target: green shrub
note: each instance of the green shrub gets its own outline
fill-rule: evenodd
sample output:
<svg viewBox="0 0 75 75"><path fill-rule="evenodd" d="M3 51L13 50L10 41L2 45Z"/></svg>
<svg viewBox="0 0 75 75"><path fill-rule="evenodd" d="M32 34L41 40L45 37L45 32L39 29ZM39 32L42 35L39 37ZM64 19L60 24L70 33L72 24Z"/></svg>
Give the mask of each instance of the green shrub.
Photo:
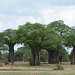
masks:
<svg viewBox="0 0 75 75"><path fill-rule="evenodd" d="M4 59L4 63L5 65L9 64L7 58L5 61Z"/></svg>
<svg viewBox="0 0 75 75"><path fill-rule="evenodd" d="M1 62L0 65L1 68L3 66Z"/></svg>
<svg viewBox="0 0 75 75"><path fill-rule="evenodd" d="M59 65L61 64L56 64L56 67L52 70L64 70L63 66Z"/></svg>

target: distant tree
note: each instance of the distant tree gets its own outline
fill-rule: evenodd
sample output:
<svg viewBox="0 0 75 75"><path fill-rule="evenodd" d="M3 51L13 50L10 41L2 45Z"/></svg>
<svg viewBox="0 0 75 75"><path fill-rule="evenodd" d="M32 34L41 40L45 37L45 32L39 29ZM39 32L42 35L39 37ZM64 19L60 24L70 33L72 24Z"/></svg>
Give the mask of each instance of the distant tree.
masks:
<svg viewBox="0 0 75 75"><path fill-rule="evenodd" d="M70 31L70 27L65 24L64 24L64 21L61 20L58 20L58 21L54 21L49 24L48 27L53 28L62 39L59 38L61 42L60 44L58 44L58 46L56 46L57 48L55 48L51 52L49 50L51 50L51 49L47 49L49 53L50 52L51 53L52 52L52 54L50 54L50 57L55 57L55 58L59 59L59 51L61 47L62 46L64 45L63 43L65 40L64 40L65 38L64 37L67 34L67 32L69 32ZM49 59L50 61L49 63L52 63L52 60L53 60L53 62L55 62L56 64L57 60L55 61L55 59L54 60L52 59L52 60L50 60L51 58ZM55 51L54 50L55 49ZM53 55L51 56L51 55ZM53 54L54 53L54 54Z"/></svg>
<svg viewBox="0 0 75 75"><path fill-rule="evenodd" d="M57 44L55 43L56 44L52 44L54 45L50 47L46 47L46 49L48 52L48 63L51 64L59 63L59 51L57 46L61 43L60 42L58 39Z"/></svg>
<svg viewBox="0 0 75 75"><path fill-rule="evenodd" d="M30 49L26 44L24 47L20 47L16 50L18 51L15 51L15 61L30 61L31 54Z"/></svg>
<svg viewBox="0 0 75 75"><path fill-rule="evenodd" d="M23 47L19 47L17 50L19 51L23 51L30 50L30 47L29 46L25 44Z"/></svg>
<svg viewBox="0 0 75 75"><path fill-rule="evenodd" d="M7 60L8 62L8 53L7 52L9 51L8 46L2 43L0 45L0 51L1 53L0 58L5 61Z"/></svg>
<svg viewBox="0 0 75 75"><path fill-rule="evenodd" d="M18 51L20 50L16 51L15 50L14 56L15 54L15 61L23 61L24 55L25 54L24 51Z"/></svg>
<svg viewBox="0 0 75 75"><path fill-rule="evenodd" d="M30 63L31 59L31 50L26 50L25 53L24 57L24 61L29 61Z"/></svg>
<svg viewBox="0 0 75 75"><path fill-rule="evenodd" d="M69 55L65 48L63 47L61 47L59 53L59 58L60 62L69 62L70 60Z"/></svg>
<svg viewBox="0 0 75 75"><path fill-rule="evenodd" d="M43 62L47 62L48 60L48 52L44 49L43 48L40 52L40 60Z"/></svg>
<svg viewBox="0 0 75 75"><path fill-rule="evenodd" d="M9 53L5 52L6 53L2 53L2 60L9 62L8 61L8 57Z"/></svg>

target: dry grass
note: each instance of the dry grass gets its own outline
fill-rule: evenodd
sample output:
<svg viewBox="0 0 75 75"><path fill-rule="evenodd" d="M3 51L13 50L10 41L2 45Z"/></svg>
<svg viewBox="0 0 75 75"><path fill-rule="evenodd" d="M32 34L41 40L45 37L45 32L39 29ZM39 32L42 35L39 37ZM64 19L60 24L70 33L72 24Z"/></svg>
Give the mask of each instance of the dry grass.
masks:
<svg viewBox="0 0 75 75"><path fill-rule="evenodd" d="M3 65L3 67L0 67L0 75L56 75L54 74L59 75L75 75L75 65L70 65L70 63L62 63L59 65L62 65L64 69L65 70L54 70L56 71L52 70L56 67L56 64L51 64L45 63L47 64L41 63L41 65L39 66L31 66L30 67L29 62L15 62L14 65L11 65L11 63L7 65Z"/></svg>

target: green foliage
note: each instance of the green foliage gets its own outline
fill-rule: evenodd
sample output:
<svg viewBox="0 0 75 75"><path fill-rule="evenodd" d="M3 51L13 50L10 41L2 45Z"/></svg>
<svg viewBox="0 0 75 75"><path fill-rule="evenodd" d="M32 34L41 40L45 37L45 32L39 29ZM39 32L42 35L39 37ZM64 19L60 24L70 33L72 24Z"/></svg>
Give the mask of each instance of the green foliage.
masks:
<svg viewBox="0 0 75 75"><path fill-rule="evenodd" d="M19 26L18 32L17 33L19 40L21 43L25 43L29 45L33 45L34 47L38 47L40 44L41 48L46 46L51 45L55 43L57 39L57 35L55 31L51 28L45 27L44 25L37 23L33 24L29 23L26 23L26 24Z"/></svg>
<svg viewBox="0 0 75 75"><path fill-rule="evenodd" d="M66 42L65 36L71 31L71 28L65 24L64 25L64 21L60 20L56 21L54 21L49 24L48 27L50 27L54 29L57 33L59 35L58 40L59 38L60 40L60 42L57 46L57 44L51 47L47 48L49 50L50 49L54 50L58 50L59 49L59 56L60 62L65 61L69 61L69 56L65 49L62 48L64 44L64 42ZM60 39L60 38L61 38L62 39ZM58 48L58 47L59 47L60 48Z"/></svg>
<svg viewBox="0 0 75 75"><path fill-rule="evenodd" d="M6 59L5 61L4 59L4 63L5 65L9 64L8 61L8 59Z"/></svg>
<svg viewBox="0 0 75 75"><path fill-rule="evenodd" d="M69 47L71 47L75 46L75 28L71 28L70 32L65 36L65 40L64 44Z"/></svg>
<svg viewBox="0 0 75 75"><path fill-rule="evenodd" d="M3 39L3 35L4 35L1 31L0 34L0 46L2 46Z"/></svg>
<svg viewBox="0 0 75 75"><path fill-rule="evenodd" d="M24 52L25 51L16 51L15 54L15 61L22 61L23 60Z"/></svg>
<svg viewBox="0 0 75 75"><path fill-rule="evenodd" d="M3 66L1 62L0 65L1 68Z"/></svg>
<svg viewBox="0 0 75 75"><path fill-rule="evenodd" d="M31 60L31 50L25 50L25 47L21 47L22 48L18 48L18 49L15 53L15 61L26 61L26 62ZM45 50L41 50L40 55L40 60L43 62L47 62L48 60L48 52ZM24 50L22 49L24 48Z"/></svg>
<svg viewBox="0 0 75 75"><path fill-rule="evenodd" d="M8 45L9 49L9 60L7 61L12 61L10 60L14 61L14 46L17 42L17 33L16 32L17 30L12 29L8 29L2 32L1 33L3 37L2 38L3 41L1 42ZM10 53L11 53L11 54L10 55Z"/></svg>
<svg viewBox="0 0 75 75"><path fill-rule="evenodd" d="M3 35L3 39L5 44L9 43L7 42L11 43L15 43L17 41L17 37L16 32L17 30L12 29L9 29L5 30L3 33L2 31Z"/></svg>
<svg viewBox="0 0 75 75"><path fill-rule="evenodd" d="M42 24L38 23L30 24L32 23L27 22L26 24L22 25L19 26L18 30L10 29L5 30L5 31L0 33L0 50L8 50L8 47L4 46L3 42L4 43L8 45L12 45L10 44L15 45L17 43L23 43L27 45L29 47L33 46L35 49L39 47L41 49L39 50L44 49L48 49L57 50L58 45L59 46L62 47L64 43L66 47L67 46L71 47L75 46L75 28L71 28L65 24L64 23L62 20L58 20L58 21L51 22L47 27ZM31 56L31 53L30 48L25 47L23 48L19 48L18 51L15 52L15 59L16 61L20 61L24 60L25 61L29 61ZM67 60L68 62L68 56L69 56L65 49L60 49L60 59L62 56L62 60L65 61ZM45 61L47 57L46 58L47 52L43 51L41 51L41 52L41 61ZM0 57L4 60L9 57L8 56L7 54L2 54L2 57Z"/></svg>
<svg viewBox="0 0 75 75"><path fill-rule="evenodd" d="M47 62L48 60L48 52L45 50L41 50L40 53L40 60L43 62Z"/></svg>
<svg viewBox="0 0 75 75"><path fill-rule="evenodd" d="M24 57L24 61L29 61L30 63L31 57L31 50L26 50L25 53Z"/></svg>
<svg viewBox="0 0 75 75"><path fill-rule="evenodd" d="M30 48L26 45L23 47L18 48L16 52L15 53L15 61L30 61L31 53Z"/></svg>
<svg viewBox="0 0 75 75"><path fill-rule="evenodd" d="M56 64L56 68L52 69L55 70L64 70L63 66L59 65L61 64Z"/></svg>
<svg viewBox="0 0 75 75"><path fill-rule="evenodd" d="M50 27L54 29L55 29L58 34L59 35L63 36L66 35L67 31L68 33L70 29L70 27L63 23L65 22L62 20L57 20L59 21L54 21L49 24L48 27Z"/></svg>
<svg viewBox="0 0 75 75"><path fill-rule="evenodd" d="M5 60L3 61L8 60L8 53L3 53L2 56L2 60Z"/></svg>
<svg viewBox="0 0 75 75"><path fill-rule="evenodd" d="M60 20L56 21L54 21L49 24L48 27L49 27L53 28L62 39L61 40L61 45L63 45L66 40L65 41L65 37L71 30L71 28L65 24L64 25L64 21Z"/></svg>
<svg viewBox="0 0 75 75"><path fill-rule="evenodd" d="M65 40L64 44L69 47L71 47L75 46L75 28L71 28L71 30L68 34L68 35L65 36Z"/></svg>
<svg viewBox="0 0 75 75"><path fill-rule="evenodd" d="M65 45L69 47L71 47L75 46L75 33L71 34L72 33L68 34L69 35L65 36Z"/></svg>
<svg viewBox="0 0 75 75"><path fill-rule="evenodd" d="M2 44L0 48L0 51L1 49L4 53L4 51L8 51L9 49L7 45L3 44Z"/></svg>
<svg viewBox="0 0 75 75"><path fill-rule="evenodd" d="M60 62L69 62L70 60L68 52L66 51L64 47L61 47L60 51L59 52L59 58Z"/></svg>

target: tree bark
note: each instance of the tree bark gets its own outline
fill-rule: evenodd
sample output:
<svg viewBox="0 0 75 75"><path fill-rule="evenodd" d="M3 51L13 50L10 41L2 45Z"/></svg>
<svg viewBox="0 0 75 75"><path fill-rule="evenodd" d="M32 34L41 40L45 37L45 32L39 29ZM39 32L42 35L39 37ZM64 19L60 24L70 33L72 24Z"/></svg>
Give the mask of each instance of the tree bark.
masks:
<svg viewBox="0 0 75 75"><path fill-rule="evenodd" d="M32 46L31 47L31 51L32 55L30 65L33 66L39 66L40 64L40 51L41 49L39 47L35 48Z"/></svg>
<svg viewBox="0 0 75 75"><path fill-rule="evenodd" d="M48 50L48 56L49 54L48 63L51 64L59 63L59 51L57 50Z"/></svg>
<svg viewBox="0 0 75 75"><path fill-rule="evenodd" d="M35 66L35 51L31 49L31 53L32 55L30 63L31 66Z"/></svg>
<svg viewBox="0 0 75 75"><path fill-rule="evenodd" d="M73 46L72 54L71 59L71 64L75 64L75 46Z"/></svg>
<svg viewBox="0 0 75 75"><path fill-rule="evenodd" d="M40 65L40 50L38 49L36 49L35 54L35 65L38 66Z"/></svg>
<svg viewBox="0 0 75 75"><path fill-rule="evenodd" d="M9 45L9 51L8 62L14 62L14 45Z"/></svg>

